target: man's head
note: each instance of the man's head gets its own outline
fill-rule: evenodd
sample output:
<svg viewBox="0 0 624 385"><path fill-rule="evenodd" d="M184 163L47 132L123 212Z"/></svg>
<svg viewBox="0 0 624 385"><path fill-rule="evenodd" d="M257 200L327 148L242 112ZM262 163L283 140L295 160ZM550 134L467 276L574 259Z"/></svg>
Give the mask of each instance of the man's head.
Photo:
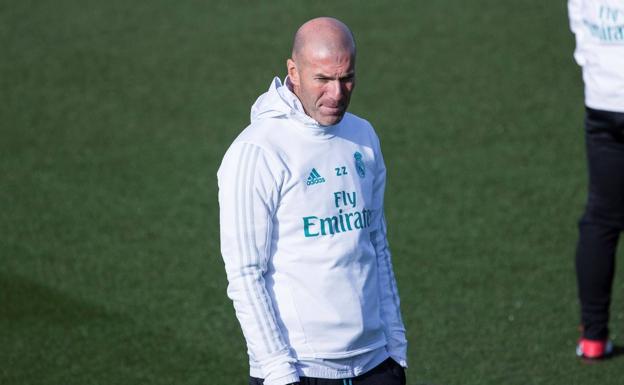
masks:
<svg viewBox="0 0 624 385"><path fill-rule="evenodd" d="M355 64L356 50L354 38L351 32L345 24L336 19L325 17L313 19L305 23L300 27L295 35L291 58L287 60L288 74L293 87L293 91L301 102L306 113L322 125L326 126L338 123L343 117L349 104L351 94L355 85Z"/></svg>

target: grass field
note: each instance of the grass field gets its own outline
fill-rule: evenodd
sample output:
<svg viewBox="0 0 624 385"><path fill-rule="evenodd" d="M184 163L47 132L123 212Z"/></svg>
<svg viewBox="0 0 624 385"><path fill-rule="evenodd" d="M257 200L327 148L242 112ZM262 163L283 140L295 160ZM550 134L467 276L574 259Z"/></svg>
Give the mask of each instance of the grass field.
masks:
<svg viewBox="0 0 624 385"><path fill-rule="evenodd" d="M249 108L274 75L283 76L292 34L305 19L321 15L337 16L351 26L358 41L358 83L350 109L372 121L380 135L389 172L386 207L395 266L409 343L409 385L622 384L624 355L590 366L574 358L578 316L573 260L577 219L584 203L586 178L582 133L583 101L580 73L572 58L573 40L568 28L565 1L521 0L510 2L487 0L293 2L207 1L0 1L0 341L0 384L245 384L248 371L243 337L225 292L227 283L219 251L216 170L228 145L248 122ZM616 280L612 329L616 344L622 344L624 279Z"/></svg>

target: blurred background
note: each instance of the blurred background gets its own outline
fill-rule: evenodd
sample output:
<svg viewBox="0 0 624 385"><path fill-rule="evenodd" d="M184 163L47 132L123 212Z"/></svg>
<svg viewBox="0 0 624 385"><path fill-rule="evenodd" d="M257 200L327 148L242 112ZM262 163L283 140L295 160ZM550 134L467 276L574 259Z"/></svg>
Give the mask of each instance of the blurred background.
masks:
<svg viewBox="0 0 624 385"><path fill-rule="evenodd" d="M587 192L583 132L583 101L580 71L572 59L574 41L568 27L566 1L496 0L259 2L245 1L153 1L33 0L16 2L0 1L0 347L0 384L246 384L248 370L245 343L226 291L227 280L219 250L216 171L227 146L248 123L250 106L276 76L284 77L293 33L305 20L324 15L337 17L351 26L358 43L358 83L349 109L372 122L381 138L388 170L386 209L395 268L409 340L409 385L509 384L620 384L624 375L624 355L592 366L574 358L579 322L573 259L578 221ZM621 343L624 280L616 278L611 326L616 345Z"/></svg>

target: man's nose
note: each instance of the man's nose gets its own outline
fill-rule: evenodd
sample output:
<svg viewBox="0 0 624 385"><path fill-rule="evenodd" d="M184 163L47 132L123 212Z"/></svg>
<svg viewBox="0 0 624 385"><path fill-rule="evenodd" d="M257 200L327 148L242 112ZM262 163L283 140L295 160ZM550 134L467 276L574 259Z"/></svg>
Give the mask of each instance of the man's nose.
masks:
<svg viewBox="0 0 624 385"><path fill-rule="evenodd" d="M343 84L340 80L336 79L331 81L328 86L329 87L328 92L328 93L332 98L336 100L340 100L342 97L344 93Z"/></svg>

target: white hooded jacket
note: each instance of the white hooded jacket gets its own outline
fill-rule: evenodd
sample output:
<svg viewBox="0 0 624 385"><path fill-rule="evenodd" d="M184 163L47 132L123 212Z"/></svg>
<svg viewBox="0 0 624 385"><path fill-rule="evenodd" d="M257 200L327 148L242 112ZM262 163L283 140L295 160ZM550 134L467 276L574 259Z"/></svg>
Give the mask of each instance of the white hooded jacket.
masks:
<svg viewBox="0 0 624 385"><path fill-rule="evenodd" d="M585 87L585 104L589 107L596 109L619 112L624 112L624 0L568 0L568 6L571 29L576 36L576 49L574 55L577 62L582 68Z"/></svg>
<svg viewBox="0 0 624 385"><path fill-rule="evenodd" d="M399 298L387 242L383 208L386 171L377 137L370 123L347 112L338 125L324 127L305 114L297 97L275 77L267 93L259 97L251 110L251 123L236 139L227 151L218 172L221 239L221 250L229 283L228 295L232 300L247 343L252 376L264 378L267 385L297 381L297 361L307 359L338 359L356 356L385 346L390 356L405 366L406 350L405 331L399 309Z"/></svg>

